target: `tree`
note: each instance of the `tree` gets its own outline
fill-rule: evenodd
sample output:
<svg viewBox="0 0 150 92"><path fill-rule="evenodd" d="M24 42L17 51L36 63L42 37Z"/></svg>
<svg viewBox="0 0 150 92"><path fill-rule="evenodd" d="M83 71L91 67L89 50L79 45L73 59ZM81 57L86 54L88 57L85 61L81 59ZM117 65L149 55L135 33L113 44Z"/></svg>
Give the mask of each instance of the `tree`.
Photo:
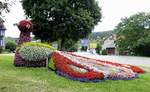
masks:
<svg viewBox="0 0 150 92"><path fill-rule="evenodd" d="M13 39L9 37L5 37L5 41L6 45L5 43L5 49L7 49L12 52L14 52L16 48L16 43L14 39L13 41Z"/></svg>
<svg viewBox="0 0 150 92"><path fill-rule="evenodd" d="M60 44L61 50L65 50L64 46L68 39L69 40L77 41L81 38L84 38L88 36L91 32L96 24L100 21L101 17L101 14L100 9L97 2L94 0L22 0L23 7L27 16L32 19L33 25L33 33L38 40L38 38L41 39L43 41L51 41L49 42L58 41L58 40L62 43Z"/></svg>
<svg viewBox="0 0 150 92"><path fill-rule="evenodd" d="M3 10L4 12L4 9L7 13L9 10L8 9L8 5L6 1L4 2L0 1L0 16Z"/></svg>
<svg viewBox="0 0 150 92"><path fill-rule="evenodd" d="M3 0L1 1L0 2L0 22L3 22L2 16L2 12L5 11L7 14L10 10L9 11L10 5L11 7L14 3L15 5L16 0Z"/></svg>
<svg viewBox="0 0 150 92"><path fill-rule="evenodd" d="M120 53L128 52L128 54L139 55L146 56L150 56L150 48L149 50L150 46L150 13L146 13L142 12L143 13L139 13L132 16L131 17L122 19L122 20L118 25L115 30L116 30L117 38L116 42L116 46L117 46Z"/></svg>
<svg viewBox="0 0 150 92"><path fill-rule="evenodd" d="M0 1L0 23L4 22L3 21L2 17L1 19L2 15L2 11L7 10L8 10L7 3Z"/></svg>

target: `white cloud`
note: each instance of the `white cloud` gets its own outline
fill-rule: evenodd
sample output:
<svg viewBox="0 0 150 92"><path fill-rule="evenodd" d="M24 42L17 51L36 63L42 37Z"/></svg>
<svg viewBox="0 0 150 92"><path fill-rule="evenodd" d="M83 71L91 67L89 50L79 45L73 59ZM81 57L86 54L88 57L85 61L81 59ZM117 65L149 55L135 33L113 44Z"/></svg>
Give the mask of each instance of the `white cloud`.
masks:
<svg viewBox="0 0 150 92"><path fill-rule="evenodd" d="M119 23L121 18L126 17L128 17L136 13L141 12L150 12L150 0L96 0L99 1L99 6L102 7L102 12L103 16L102 21L98 26L96 26L94 31L102 31L113 30L115 26Z"/></svg>
<svg viewBox="0 0 150 92"><path fill-rule="evenodd" d="M96 26L94 31L102 31L113 30L115 26L119 23L121 18L123 17L127 17L139 12L150 12L150 0L96 0L99 1L99 5L102 9L102 16L103 14L102 22L98 25ZM19 32L17 28L18 27L14 27L13 24L18 22L23 19L25 19L21 4L17 2L15 6L12 7L11 12L12 13L7 14L5 19L6 19L5 25L7 29L6 34L6 36L17 37L19 36Z"/></svg>

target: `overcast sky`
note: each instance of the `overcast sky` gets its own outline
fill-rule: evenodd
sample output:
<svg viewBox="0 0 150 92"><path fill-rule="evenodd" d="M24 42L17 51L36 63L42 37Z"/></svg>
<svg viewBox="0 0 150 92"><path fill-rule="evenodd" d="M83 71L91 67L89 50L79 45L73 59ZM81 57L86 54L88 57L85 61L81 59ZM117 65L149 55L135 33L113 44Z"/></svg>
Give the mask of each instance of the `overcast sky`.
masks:
<svg viewBox="0 0 150 92"><path fill-rule="evenodd" d="M96 0L99 1L99 5L102 9L102 14L103 16L101 20L103 21L101 22L96 26L94 30L95 32L100 31L106 31L113 30L115 26L119 23L121 18L126 17L128 17L136 13L141 12L150 12L150 0ZM5 25L7 29L6 34L6 36L17 37L19 36L19 32L17 28L18 27L14 27L13 24L18 22L23 19L25 19L24 13L21 4L18 2L17 1L15 6L14 4L12 8L11 6L11 11L10 13L5 15Z"/></svg>

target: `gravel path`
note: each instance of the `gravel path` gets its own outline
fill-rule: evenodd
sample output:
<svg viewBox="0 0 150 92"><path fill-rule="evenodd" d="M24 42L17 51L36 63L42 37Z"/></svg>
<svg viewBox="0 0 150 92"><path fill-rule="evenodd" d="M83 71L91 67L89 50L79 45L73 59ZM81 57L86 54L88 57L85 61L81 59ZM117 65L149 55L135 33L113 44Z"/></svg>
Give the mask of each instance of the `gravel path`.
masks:
<svg viewBox="0 0 150 92"><path fill-rule="evenodd" d="M94 55L89 53L83 52L76 52L75 54L87 57L96 59L109 61L114 62L116 62L124 64L129 64L133 65L142 66L150 67L150 58L146 57L142 57L128 56L111 56L105 55L107 56L101 55Z"/></svg>

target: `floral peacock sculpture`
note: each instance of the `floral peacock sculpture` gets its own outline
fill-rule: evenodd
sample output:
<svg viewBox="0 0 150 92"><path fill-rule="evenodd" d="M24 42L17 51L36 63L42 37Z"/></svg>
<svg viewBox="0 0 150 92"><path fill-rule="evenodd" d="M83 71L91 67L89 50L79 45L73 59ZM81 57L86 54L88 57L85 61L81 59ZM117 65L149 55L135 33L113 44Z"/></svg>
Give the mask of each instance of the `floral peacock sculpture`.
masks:
<svg viewBox="0 0 150 92"><path fill-rule="evenodd" d="M17 43L17 47L19 47L25 42L30 42L31 40L30 34L32 31L32 25L31 21L23 20L19 22L18 27L21 33L20 32L20 36L19 39ZM22 58L19 53L19 49L17 49L15 54L14 63L15 66L24 66L25 63L23 59Z"/></svg>
<svg viewBox="0 0 150 92"><path fill-rule="evenodd" d="M18 27L20 31L21 31L17 49L15 54L14 63L15 66L19 66L36 67L46 66L46 61L50 58L52 58L48 60L51 61L48 63L49 67L50 68L56 72L57 74L65 77L70 79L85 82L96 82L108 79L115 80L128 80L137 78L137 75L140 74L144 73L145 71L139 67L131 65L115 63L107 61L99 60L98 60L91 58L80 56L74 53L68 52L58 51L54 50L51 46L45 44L39 43L33 43L29 42L31 41L30 33L32 32L32 25L31 21L23 20L24 21L20 21Z"/></svg>
<svg viewBox="0 0 150 92"><path fill-rule="evenodd" d="M47 58L50 53L49 46L48 46L44 44L44 45L41 43L35 43L31 42L31 38L30 35L32 31L32 25L31 21L25 20L23 20L19 22L18 27L21 33L20 32L20 36L18 42L14 60L14 65L20 67L24 66L31 67L45 67L46 65Z"/></svg>

